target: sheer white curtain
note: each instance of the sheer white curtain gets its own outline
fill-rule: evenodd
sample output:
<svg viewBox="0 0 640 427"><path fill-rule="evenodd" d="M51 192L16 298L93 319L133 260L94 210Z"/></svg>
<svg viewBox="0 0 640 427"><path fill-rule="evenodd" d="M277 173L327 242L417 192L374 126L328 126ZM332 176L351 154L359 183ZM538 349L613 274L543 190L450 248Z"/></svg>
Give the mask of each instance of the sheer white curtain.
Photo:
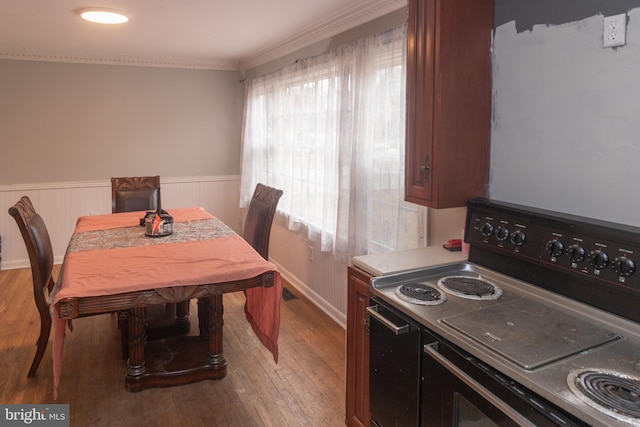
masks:
<svg viewBox="0 0 640 427"><path fill-rule="evenodd" d="M256 183L261 182L284 190L278 209L287 217L289 230L306 230L310 239L320 241L322 251L331 251L344 263L355 255L420 247L424 242L424 209L403 201L404 189L405 69L406 31L404 26L342 47L325 54L299 61L277 72L249 81L247 87L243 140L243 160L241 186L241 207L247 207Z"/></svg>

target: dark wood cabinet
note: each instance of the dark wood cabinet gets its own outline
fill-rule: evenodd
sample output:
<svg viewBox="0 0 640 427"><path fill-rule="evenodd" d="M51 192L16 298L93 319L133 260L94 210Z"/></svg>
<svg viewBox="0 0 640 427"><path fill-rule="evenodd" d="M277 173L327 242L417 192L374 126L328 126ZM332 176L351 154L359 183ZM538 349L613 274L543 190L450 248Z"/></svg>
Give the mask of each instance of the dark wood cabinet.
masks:
<svg viewBox="0 0 640 427"><path fill-rule="evenodd" d="M366 308L369 304L370 296L369 284L371 276L363 271L351 266L348 270L347 342L346 385L346 425L352 427L357 426L368 427L370 423L369 406L369 341Z"/></svg>
<svg viewBox="0 0 640 427"><path fill-rule="evenodd" d="M489 176L492 95L491 90L491 45L494 7L493 0L408 0L406 161L405 170L405 200L434 208L464 207L469 197L486 196Z"/></svg>

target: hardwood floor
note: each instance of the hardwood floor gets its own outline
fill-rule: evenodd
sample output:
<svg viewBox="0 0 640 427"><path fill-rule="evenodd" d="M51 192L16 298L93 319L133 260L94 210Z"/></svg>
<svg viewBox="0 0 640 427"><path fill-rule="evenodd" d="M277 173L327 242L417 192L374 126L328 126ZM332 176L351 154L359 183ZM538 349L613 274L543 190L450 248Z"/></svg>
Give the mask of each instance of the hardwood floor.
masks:
<svg viewBox="0 0 640 427"><path fill-rule="evenodd" d="M345 414L345 331L294 289L286 285L299 298L281 302L280 352L279 361L276 365L271 355L258 341L243 314L244 297L242 293L224 294L224 352L228 365L227 376L220 380L209 380L178 387L146 390L136 393L127 392L124 387L126 363L121 357L120 338L115 315L109 314L73 320L74 332L67 332L58 400L53 402L51 352L49 345L35 378L26 378L35 351L40 322L33 300L30 269L0 271L0 347L0 404L14 404L69 403L71 426L119 426L142 425L187 426L343 426ZM197 333L197 309L192 301L191 314L192 333Z"/></svg>

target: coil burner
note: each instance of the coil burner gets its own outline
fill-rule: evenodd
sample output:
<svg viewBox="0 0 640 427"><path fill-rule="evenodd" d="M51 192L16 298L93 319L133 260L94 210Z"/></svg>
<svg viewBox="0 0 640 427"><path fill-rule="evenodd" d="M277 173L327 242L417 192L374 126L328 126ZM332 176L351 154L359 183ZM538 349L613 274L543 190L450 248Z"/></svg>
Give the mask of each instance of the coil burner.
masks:
<svg viewBox="0 0 640 427"><path fill-rule="evenodd" d="M436 305L444 303L447 300L446 295L436 288L427 284L419 283L407 283L397 287L395 293L402 300L413 304L426 305Z"/></svg>
<svg viewBox="0 0 640 427"><path fill-rule="evenodd" d="M617 372L597 369L582 369L571 372L567 378L567 382L573 393L583 401L599 411L603 412L616 419L636 425L640 422L640 378L622 374Z"/></svg>
<svg viewBox="0 0 640 427"><path fill-rule="evenodd" d="M458 275L460 276L449 276L441 278L438 282L438 287L450 294L466 299L483 300L494 300L499 298L502 294L502 290L496 285L480 277L468 276Z"/></svg>

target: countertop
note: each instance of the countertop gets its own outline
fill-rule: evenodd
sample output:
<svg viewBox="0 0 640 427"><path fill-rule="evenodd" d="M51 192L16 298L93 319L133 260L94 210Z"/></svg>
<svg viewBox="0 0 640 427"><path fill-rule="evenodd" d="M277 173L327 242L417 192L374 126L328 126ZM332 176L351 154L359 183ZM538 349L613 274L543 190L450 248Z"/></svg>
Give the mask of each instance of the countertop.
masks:
<svg viewBox="0 0 640 427"><path fill-rule="evenodd" d="M352 264L373 276L379 276L409 270L427 267L431 267L465 261L468 258L461 251L453 252L445 250L442 246L431 246L429 247L411 250L358 256L352 258Z"/></svg>

